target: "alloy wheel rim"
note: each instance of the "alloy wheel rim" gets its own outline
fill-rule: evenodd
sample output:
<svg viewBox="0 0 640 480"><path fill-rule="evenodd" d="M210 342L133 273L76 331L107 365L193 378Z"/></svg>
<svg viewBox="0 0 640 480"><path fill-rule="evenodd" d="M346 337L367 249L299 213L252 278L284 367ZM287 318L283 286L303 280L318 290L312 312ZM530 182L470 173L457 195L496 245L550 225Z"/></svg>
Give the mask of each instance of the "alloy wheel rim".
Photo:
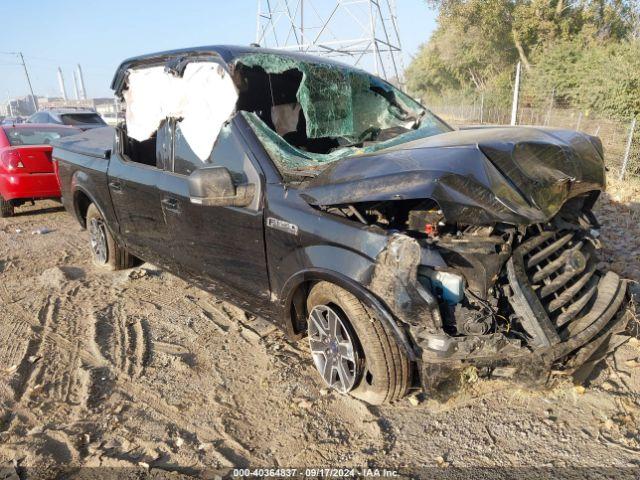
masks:
<svg viewBox="0 0 640 480"><path fill-rule="evenodd" d="M98 219L94 218L90 222L89 228L91 248L96 260L101 263L106 263L107 259L107 248L106 233L104 223Z"/></svg>
<svg viewBox="0 0 640 480"><path fill-rule="evenodd" d="M341 393L346 393L353 389L357 378L358 370L358 360L354 342L340 314L330 307L325 305L317 305L310 313L308 325L308 335L311 352L316 367L327 385Z"/></svg>

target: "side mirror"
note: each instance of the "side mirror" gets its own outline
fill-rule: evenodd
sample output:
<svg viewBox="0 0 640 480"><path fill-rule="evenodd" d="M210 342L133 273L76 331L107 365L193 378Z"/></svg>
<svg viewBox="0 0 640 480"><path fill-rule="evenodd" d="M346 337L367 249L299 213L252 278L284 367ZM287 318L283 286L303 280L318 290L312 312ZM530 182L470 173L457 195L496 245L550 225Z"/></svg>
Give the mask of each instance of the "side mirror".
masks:
<svg viewBox="0 0 640 480"><path fill-rule="evenodd" d="M255 193L255 185L251 184L235 185L229 170L225 167L217 166L219 167L208 167L195 170L189 177L189 191L191 203L207 206L232 206L239 207L248 206L253 200Z"/></svg>

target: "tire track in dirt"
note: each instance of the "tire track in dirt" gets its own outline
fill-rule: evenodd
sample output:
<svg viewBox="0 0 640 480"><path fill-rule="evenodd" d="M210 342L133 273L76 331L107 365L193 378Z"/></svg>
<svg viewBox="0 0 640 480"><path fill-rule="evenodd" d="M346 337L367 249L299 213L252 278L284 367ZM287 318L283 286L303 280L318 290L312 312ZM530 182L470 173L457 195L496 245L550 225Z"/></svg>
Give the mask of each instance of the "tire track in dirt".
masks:
<svg viewBox="0 0 640 480"><path fill-rule="evenodd" d="M47 296L43 305L38 312L37 319L24 318L23 322L29 325L33 332L33 336L29 341L15 372L8 382L13 392L13 400L15 407L7 410L7 412L0 420L0 432L5 431L9 429L18 409L17 405L19 405L26 391L30 388L32 377L36 367L34 362L29 360L37 358L36 354L41 350L43 337L42 332L50 319L52 309L51 304L51 296ZM22 310L16 312L14 305L6 305L8 311L23 317ZM11 317L15 318L15 314Z"/></svg>
<svg viewBox="0 0 640 480"><path fill-rule="evenodd" d="M128 315L125 309L117 305L112 304L93 313L95 327L92 339L95 346L93 351L108 364L112 374L113 385L123 394L131 398L131 403L138 406L143 405L165 419L168 425L178 424L192 432L204 441L223 441L226 447L222 449L230 455L248 459L253 457L249 450L235 438L227 432L222 420L217 420L215 426L208 426L190 419L180 407L165 402L161 395L149 388L145 381L144 372L156 343L151 340L146 319L137 314ZM189 355L190 350L180 346L158 341L158 350L177 356ZM189 404L196 405L201 402L201 398L195 392L192 398L186 399ZM166 304L162 307L180 313L176 307Z"/></svg>
<svg viewBox="0 0 640 480"><path fill-rule="evenodd" d="M39 331L38 338L45 346L36 351L37 356L46 346L68 352L69 362L77 366L75 378L84 389L59 381L57 390L51 390L51 400L62 398L57 406L50 407L59 415L69 411L63 404L89 402L89 412L79 412L83 419L93 414L112 416L122 404L126 407L123 414L115 413L122 419L129 415L153 420L154 426L151 430L145 428L137 434L143 439L157 431L178 427L186 440L192 432L198 441L207 444L208 452L216 451L215 457L226 458L229 464L239 464L265 460L265 448L256 449L250 429L237 407L244 407L243 397L238 394L242 381L230 383L227 377L231 364L236 363L237 351L248 347L251 364L257 359L261 362L270 342L264 343L261 330L240 310L208 296L195 302L186 295L169 295L158 297L157 291L142 287L149 279L125 284L126 288L115 289L107 276L89 274L78 293L79 282L72 282L75 290L63 287L61 294L20 303L15 309L21 312L21 319ZM198 362L177 362L193 368L180 370L180 378L199 377L191 386L185 386L184 400L177 403L166 395L167 391L155 383L157 377L149 378L145 371L155 351L181 358L198 355ZM95 437L92 429L91 438L108 438L118 432L107 425L104 431L91 423L84 425L74 412L64 428L71 436L85 428L98 429ZM157 328L156 322L168 321L178 329L166 329L166 342L152 342L146 318ZM31 397L28 389L20 408L42 408L42 401L50 400L43 395ZM140 305L140 296L154 301L157 315L152 307ZM37 385L35 378L41 371L40 359L32 376L32 384ZM38 308L40 302L42 315L38 317L27 312ZM68 295L77 295L73 302L68 301ZM41 317L46 319L47 329L41 323ZM32 420L39 421L39 409ZM93 410L91 404L100 406L101 410ZM257 416L265 404L252 414ZM151 277L152 282L165 280ZM171 322L180 316L181 322Z"/></svg>
<svg viewBox="0 0 640 480"><path fill-rule="evenodd" d="M116 305L111 304L93 314L95 326L92 339L96 346L98 351L104 359L111 363L116 370L134 378L142 375L149 360L151 349L151 343L146 324L146 320L136 315L128 316Z"/></svg>
<svg viewBox="0 0 640 480"><path fill-rule="evenodd" d="M223 425L222 418L215 419L215 426L208 426L202 423L197 423L180 408L176 406L168 404L160 395L140 384L136 382L121 379L117 379L116 383L123 393L130 395L133 400L141 401L155 412L166 419L168 424L180 423L181 428L186 429L197 435L200 440L204 442L209 442L222 440L226 442L233 452L237 455L242 455L245 460L250 461L254 460L255 456L237 439L232 435L227 432L227 428Z"/></svg>
<svg viewBox="0 0 640 480"><path fill-rule="evenodd" d="M60 329L61 298L55 299L48 295L36 319L29 319L22 306L14 309L13 313L19 316L37 332L27 353L41 359L33 364L24 358L14 376L16 388L15 403L10 410L18 413L27 401L26 393L32 393L43 382L49 387L46 392L52 400L83 406L96 400L91 397L98 389L88 384L110 371L114 387L132 399L132 404L143 405L165 419L168 425L178 423L196 434L205 441L223 441L229 454L249 460L254 458L250 451L228 432L221 420L215 426L199 424L185 417L180 408L169 404L159 395L136 381L143 374L145 365L150 354L148 330L140 319L135 318L129 323L122 314L110 315L112 307L96 313L102 316L102 322L112 318L114 324L113 333L114 344L108 344L101 339L97 342L99 327L87 325L91 335L83 335L78 320L78 314L92 320L96 316L75 311L63 317L69 328ZM11 425L12 415L0 424L0 431L7 430ZM79 340L70 340L69 335Z"/></svg>
<svg viewBox="0 0 640 480"><path fill-rule="evenodd" d="M38 361L36 366L37 372L34 376L35 381L33 388L38 388L47 399L79 407L86 406L88 391L88 375L87 368L94 362L87 353L85 347L87 335L86 322L83 313L74 305L80 287L74 284L63 285L63 290L46 313L47 320L43 327L41 347L37 355Z"/></svg>
<svg viewBox="0 0 640 480"><path fill-rule="evenodd" d="M14 398L15 402L20 402L26 391L32 388L34 381L33 377L37 367L35 362L29 359L41 359L44 341L52 319L59 307L59 300L52 301L51 295L48 295L45 300L37 315L37 321L35 325L32 325L35 335L29 343L29 345L19 365L13 380Z"/></svg>
<svg viewBox="0 0 640 480"><path fill-rule="evenodd" d="M141 298L145 297L154 298L154 301L144 300L159 309L163 309L178 315L183 315L185 312L176 307L176 303L186 300L188 302L182 302L182 308L186 307L186 311L202 317L212 324L213 327L221 333L225 334L236 324L234 316L225 306L224 302L218 301L211 302L207 299L200 299L191 295L179 296L167 301L155 298L157 293L145 287L136 285L138 286L133 287L133 292L140 293ZM236 307L229 306L231 309Z"/></svg>
<svg viewBox="0 0 640 480"><path fill-rule="evenodd" d="M60 294L50 293L45 296L35 317L27 312L23 304L17 303L6 306L15 325L23 324L30 327L30 339L16 370L9 382L13 391L12 413L5 416L0 423L0 431L8 430L17 413L25 409L31 400L40 397L78 407L86 405L88 385L87 365L97 365L96 360L83 349L84 332L73 307L69 307L78 292L78 287L72 285Z"/></svg>
<svg viewBox="0 0 640 480"><path fill-rule="evenodd" d="M8 318L8 324L3 324L0 328L0 370L7 370L18 365L25 355L28 345L30 334L30 324L21 320Z"/></svg>

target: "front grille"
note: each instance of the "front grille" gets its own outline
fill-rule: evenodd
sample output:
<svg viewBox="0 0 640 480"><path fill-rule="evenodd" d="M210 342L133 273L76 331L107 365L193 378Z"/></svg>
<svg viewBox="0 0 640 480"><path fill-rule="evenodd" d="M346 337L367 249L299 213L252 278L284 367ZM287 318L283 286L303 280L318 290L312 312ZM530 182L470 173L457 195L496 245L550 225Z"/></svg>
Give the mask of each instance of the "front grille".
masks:
<svg viewBox="0 0 640 480"><path fill-rule="evenodd" d="M598 319L600 311L605 311L613 300L620 282L616 274L611 273L604 275L595 267L598 263L596 241L586 230L543 230L538 227L531 227L536 229L514 250L513 255L507 264L507 272L512 291L510 301L524 328L531 337L531 343L535 346L548 346L564 341L580 332Z"/></svg>

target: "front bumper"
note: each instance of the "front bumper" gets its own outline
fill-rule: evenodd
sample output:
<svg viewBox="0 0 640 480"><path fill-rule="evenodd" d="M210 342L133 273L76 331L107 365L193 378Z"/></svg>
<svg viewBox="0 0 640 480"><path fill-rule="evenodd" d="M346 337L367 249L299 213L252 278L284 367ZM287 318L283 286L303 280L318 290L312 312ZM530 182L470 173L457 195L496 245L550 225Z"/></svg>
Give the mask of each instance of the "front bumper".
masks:
<svg viewBox="0 0 640 480"><path fill-rule="evenodd" d="M531 241L523 243L513 251L500 277L515 318L511 326L490 334L452 336L445 333L439 305L431 293L423 288L416 276L421 257L420 247L413 239L400 235L392 237L387 248L378 256L370 288L382 300L404 328L413 348L411 353L419 368L421 384L428 391L449 391L441 386L460 378L459 373L470 366L475 367L480 375L513 377L530 384L545 383L551 371L562 370L567 376L602 359L618 341L611 342L617 335L624 332L632 315L626 281L613 272L602 272L596 268L596 247L589 233L573 230L532 235Z"/></svg>
<svg viewBox="0 0 640 480"><path fill-rule="evenodd" d="M31 199L56 198L61 196L59 185L55 173L38 173L4 174L0 175L0 194L5 200L22 199Z"/></svg>
<svg viewBox="0 0 640 480"><path fill-rule="evenodd" d="M625 331L632 314L626 282L613 272L609 272L600 279L597 296L587 313L573 320L572 335L560 334L556 342L548 346L536 347L498 333L483 336L451 337L444 335L426 335L422 338L413 337L421 350L421 378L423 387L428 391L442 390L442 385L459 379L462 371L469 366L475 367L482 376L508 377L530 385L539 385L547 382L551 371L561 371L565 375L573 375L578 380L583 380L599 360L604 358L619 342L617 337Z"/></svg>

